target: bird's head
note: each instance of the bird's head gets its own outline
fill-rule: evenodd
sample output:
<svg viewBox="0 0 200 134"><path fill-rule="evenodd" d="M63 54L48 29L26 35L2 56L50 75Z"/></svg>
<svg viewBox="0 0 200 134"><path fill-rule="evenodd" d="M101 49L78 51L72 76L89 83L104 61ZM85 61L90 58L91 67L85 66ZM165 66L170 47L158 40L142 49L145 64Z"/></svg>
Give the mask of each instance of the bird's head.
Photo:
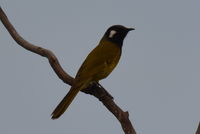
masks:
<svg viewBox="0 0 200 134"><path fill-rule="evenodd" d="M128 28L121 25L114 25L110 27L109 27L105 33L103 38L107 39L108 40L117 44L118 45L122 46L123 42L124 39L129 31L134 30L136 29L132 28Z"/></svg>

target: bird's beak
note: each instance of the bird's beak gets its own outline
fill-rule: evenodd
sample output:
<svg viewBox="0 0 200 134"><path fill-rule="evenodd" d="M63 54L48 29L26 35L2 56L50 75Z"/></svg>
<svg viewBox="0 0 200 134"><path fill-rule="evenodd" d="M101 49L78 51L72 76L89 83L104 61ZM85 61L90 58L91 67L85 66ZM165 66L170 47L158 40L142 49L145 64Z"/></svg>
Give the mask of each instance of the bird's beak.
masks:
<svg viewBox="0 0 200 134"><path fill-rule="evenodd" d="M129 31L135 30L135 28L128 28L128 32Z"/></svg>

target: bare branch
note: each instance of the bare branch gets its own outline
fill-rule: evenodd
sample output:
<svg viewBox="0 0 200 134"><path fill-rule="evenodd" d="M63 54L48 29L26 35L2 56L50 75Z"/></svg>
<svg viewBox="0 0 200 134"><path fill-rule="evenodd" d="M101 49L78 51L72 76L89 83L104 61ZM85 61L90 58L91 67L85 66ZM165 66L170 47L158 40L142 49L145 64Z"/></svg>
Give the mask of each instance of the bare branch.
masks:
<svg viewBox="0 0 200 134"><path fill-rule="evenodd" d="M200 121L197 129L196 134L200 134Z"/></svg>
<svg viewBox="0 0 200 134"><path fill-rule="evenodd" d="M49 62L51 66L54 70L58 77L66 83L70 85L74 84L73 83L73 78L64 71L54 53L49 50L35 45L30 43L21 37L15 29L8 19L6 15L3 11L1 7L0 10L0 18L3 24L6 28L15 41L21 46L26 49L41 56L48 58Z"/></svg>
<svg viewBox="0 0 200 134"><path fill-rule="evenodd" d="M0 8L0 19L7 30L15 41L21 46L27 50L28 50L39 55L47 58L48 59L51 66L59 78L65 83L73 86L74 80L75 79L68 74L67 74L61 66L58 60L52 51L49 50L30 43L21 37L10 22L1 7ZM117 106L113 100L113 97L98 83L93 83L86 89L82 90L82 92L92 95L99 99L109 111L113 113L114 115L118 120L121 124L122 128L123 129L125 134L136 134L136 133L130 121L128 115L129 117L128 112L124 112L121 108Z"/></svg>

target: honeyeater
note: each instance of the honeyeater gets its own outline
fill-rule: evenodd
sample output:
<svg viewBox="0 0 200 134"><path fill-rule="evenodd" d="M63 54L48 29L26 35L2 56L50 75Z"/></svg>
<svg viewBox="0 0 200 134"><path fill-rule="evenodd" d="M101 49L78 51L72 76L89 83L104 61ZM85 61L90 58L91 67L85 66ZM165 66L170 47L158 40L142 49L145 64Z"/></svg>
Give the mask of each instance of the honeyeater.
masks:
<svg viewBox="0 0 200 134"><path fill-rule="evenodd" d="M96 48L93 49L86 58L85 60L78 71L75 78L75 82L67 94L55 109L52 114L52 119L56 119L60 117L66 110L73 100L79 91L86 88L93 82L97 82L100 80L105 78L111 73L118 63L121 55L122 49L123 41L129 31L134 30L134 28L128 28L121 25L114 25L110 27L109 27L100 41Z"/></svg>

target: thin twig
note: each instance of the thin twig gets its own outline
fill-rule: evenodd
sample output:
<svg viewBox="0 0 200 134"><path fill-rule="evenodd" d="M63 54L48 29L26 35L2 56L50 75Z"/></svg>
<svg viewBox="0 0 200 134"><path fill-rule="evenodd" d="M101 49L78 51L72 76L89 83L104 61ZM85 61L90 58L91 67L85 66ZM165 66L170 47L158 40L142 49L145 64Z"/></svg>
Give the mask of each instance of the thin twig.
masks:
<svg viewBox="0 0 200 134"><path fill-rule="evenodd" d="M4 12L0 6L0 19L5 27L12 37L19 45L27 50L28 50L39 55L47 58L48 59L51 66L59 78L65 83L71 85L73 85L75 79L68 74L67 74L61 66L58 60L52 51L49 50L30 43L21 37L15 29L13 25L12 25ZM128 116L129 116L128 112L124 112L121 108L116 105L112 96L98 83L93 83L86 89L82 90L82 92L92 95L99 99L110 112L114 114L114 115L118 120L121 124L122 128L123 129L125 134L136 134L135 130L132 125L130 121Z"/></svg>

